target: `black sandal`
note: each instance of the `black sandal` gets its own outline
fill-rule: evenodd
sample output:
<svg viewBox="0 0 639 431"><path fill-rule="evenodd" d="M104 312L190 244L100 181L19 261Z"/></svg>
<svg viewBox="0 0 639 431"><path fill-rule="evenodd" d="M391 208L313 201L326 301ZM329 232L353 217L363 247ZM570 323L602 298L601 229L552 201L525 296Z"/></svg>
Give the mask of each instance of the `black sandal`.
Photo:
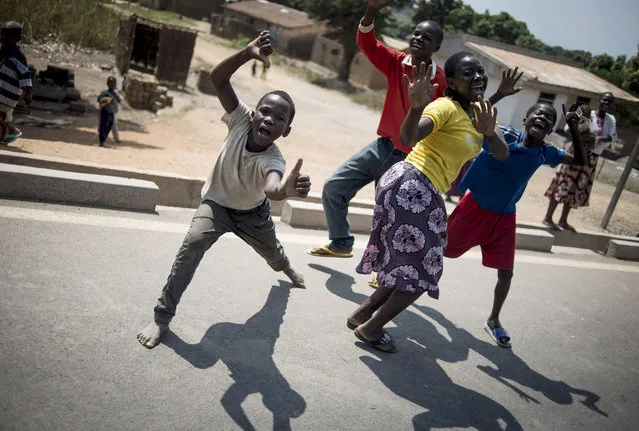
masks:
<svg viewBox="0 0 639 431"><path fill-rule="evenodd" d="M375 340L369 340L363 337L355 327L354 333L357 338L369 346L374 348L380 351L388 353L394 353L398 351L398 350L390 335L384 330L383 333L380 337Z"/></svg>

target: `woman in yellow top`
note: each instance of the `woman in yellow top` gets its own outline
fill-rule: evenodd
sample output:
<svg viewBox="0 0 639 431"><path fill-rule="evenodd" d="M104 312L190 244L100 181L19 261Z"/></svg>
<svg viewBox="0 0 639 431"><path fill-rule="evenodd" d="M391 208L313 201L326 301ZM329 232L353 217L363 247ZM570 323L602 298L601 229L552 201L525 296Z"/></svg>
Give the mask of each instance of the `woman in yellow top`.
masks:
<svg viewBox="0 0 639 431"><path fill-rule="evenodd" d="M483 97L487 84L487 78L483 65L473 53L464 52L452 55L444 65L447 82L446 96L430 102L436 87L429 82L430 69L426 72L424 63L413 69L414 83L405 75L411 107L402 125L400 137L402 144L412 146L413 150L405 160L394 165L382 177L377 186L371 238L356 271L363 274L378 272L379 287L346 321L360 340L377 349L388 352L396 351L395 344L383 326L425 293L437 300L439 293L438 283L443 271L443 255L447 242L447 219L445 206L441 194L448 191L464 163L478 155L485 140L495 158L503 160L509 156L509 150L496 124L496 111Z"/></svg>

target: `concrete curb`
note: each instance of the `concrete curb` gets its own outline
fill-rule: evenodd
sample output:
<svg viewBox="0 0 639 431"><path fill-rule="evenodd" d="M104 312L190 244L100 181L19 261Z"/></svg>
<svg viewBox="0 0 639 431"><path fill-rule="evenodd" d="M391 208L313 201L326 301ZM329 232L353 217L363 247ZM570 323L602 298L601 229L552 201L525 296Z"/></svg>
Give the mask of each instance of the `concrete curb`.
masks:
<svg viewBox="0 0 639 431"><path fill-rule="evenodd" d="M606 256L614 257L618 259L623 259L628 260L639 261L639 242L635 242L620 240L611 240L607 248L606 252Z"/></svg>
<svg viewBox="0 0 639 431"><path fill-rule="evenodd" d="M205 180L200 178L188 177L164 172L133 169L116 166L104 165L93 163L70 160L62 158L36 155L0 150L0 163L71 172L142 180L155 183L159 190L157 196L157 205L191 208L198 208L200 201L200 192Z"/></svg>
<svg viewBox="0 0 639 431"><path fill-rule="evenodd" d="M188 177L165 172L135 169L70 160L56 157L34 155L0 150L0 163L7 163L11 164L92 174L106 175L152 181L159 187L157 205L191 208L198 208L200 201L200 191L204 184L205 178ZM621 240L639 243L639 238L621 236L603 232L581 231L575 233L567 231L552 231L542 224L523 222L518 222L516 227L520 228L545 231L554 237L554 245L579 248L583 248L605 253L611 240ZM321 204L321 193L312 193L304 200L295 198L284 201L271 201L273 217L282 215L287 201L296 201L314 204ZM314 208L319 214L311 216L313 221L312 226L306 226L291 214L285 217L300 227L308 227L319 229L326 229L323 209L320 205ZM361 199L352 199L350 209L363 209L368 210L371 217L374 206L374 201ZM356 210L358 219L353 227L355 233L370 233L370 223L360 229L360 217L366 214ZM454 204L447 204L447 212L450 214L454 208ZM310 211L308 207L304 211Z"/></svg>
<svg viewBox="0 0 639 431"><path fill-rule="evenodd" d="M158 187L152 182L141 180L99 175L70 172L0 163L0 196L6 198L50 201L70 204L89 205L110 208L140 211L155 211L158 191Z"/></svg>
<svg viewBox="0 0 639 431"><path fill-rule="evenodd" d="M525 223L517 223L518 228L524 228L533 230L544 231L554 236L554 245L588 249L600 252L606 252L608 245L611 240L618 240L631 242L639 245L639 238L612 234L607 232L599 232L578 230L578 232L573 232L564 230L556 231L550 229L543 224Z"/></svg>

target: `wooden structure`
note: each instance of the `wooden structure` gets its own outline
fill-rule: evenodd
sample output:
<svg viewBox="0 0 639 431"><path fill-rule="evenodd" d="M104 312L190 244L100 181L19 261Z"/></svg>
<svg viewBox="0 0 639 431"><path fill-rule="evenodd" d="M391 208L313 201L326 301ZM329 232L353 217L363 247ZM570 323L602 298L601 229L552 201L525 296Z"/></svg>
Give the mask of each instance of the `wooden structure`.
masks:
<svg viewBox="0 0 639 431"><path fill-rule="evenodd" d="M133 15L121 20L118 37L118 45L116 55L116 65L123 75L130 69L154 75L161 83L170 83L185 86L194 49L197 34L196 31L151 20Z"/></svg>
<svg viewBox="0 0 639 431"><path fill-rule="evenodd" d="M275 49L280 53L306 60L310 59L315 38L326 29L326 22L317 22L310 18L306 12L263 0L246 0L248 1L229 2L222 5L222 13L211 13L211 33L229 39L233 39L241 35L252 37L257 36L262 30L267 29L271 32Z"/></svg>

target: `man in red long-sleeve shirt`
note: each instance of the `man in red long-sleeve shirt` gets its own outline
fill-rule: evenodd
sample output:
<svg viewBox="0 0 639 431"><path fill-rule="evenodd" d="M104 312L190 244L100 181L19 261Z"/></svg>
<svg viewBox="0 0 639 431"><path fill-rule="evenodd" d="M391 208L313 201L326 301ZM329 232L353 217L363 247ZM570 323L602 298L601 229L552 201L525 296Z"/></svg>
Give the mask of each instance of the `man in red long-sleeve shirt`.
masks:
<svg viewBox="0 0 639 431"><path fill-rule="evenodd" d="M352 257L354 238L350 233L347 218L349 202L361 188L374 181L377 182L384 173L394 164L404 159L412 148L401 145L399 138L400 127L411 105L409 101L403 75L413 79L413 67L423 62L428 66L432 64L431 82L438 85L434 98L442 97L446 86L444 71L432 61L431 55L439 49L443 38L443 31L440 25L432 21L426 21L418 24L409 39L411 55L384 46L375 36L373 20L378 11L390 2L390 0L368 0L368 6L357 33L357 45L375 67L387 77L388 87L382 114L377 131L378 138L345 161L327 180L324 186L322 199L329 231L330 244L311 249L307 252L314 256Z"/></svg>

